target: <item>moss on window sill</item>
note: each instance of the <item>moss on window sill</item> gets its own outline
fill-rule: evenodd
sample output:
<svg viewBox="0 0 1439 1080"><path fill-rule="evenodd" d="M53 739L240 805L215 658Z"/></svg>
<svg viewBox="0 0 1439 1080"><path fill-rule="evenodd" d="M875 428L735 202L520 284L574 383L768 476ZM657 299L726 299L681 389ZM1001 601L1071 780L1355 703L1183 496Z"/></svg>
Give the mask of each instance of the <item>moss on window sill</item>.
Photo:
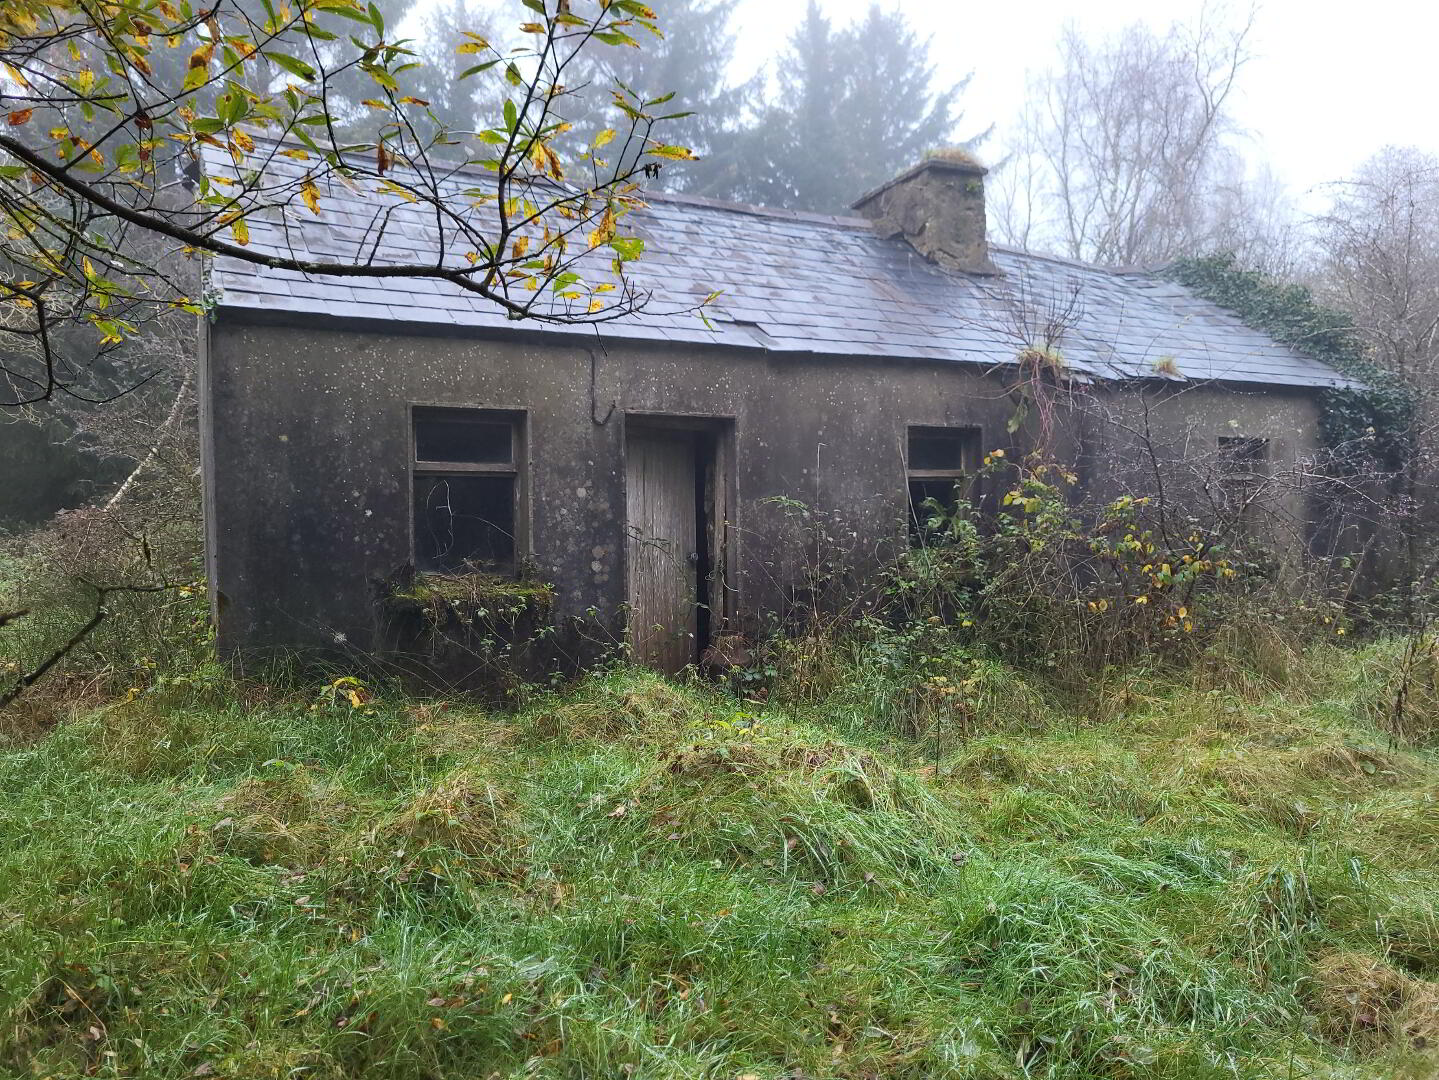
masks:
<svg viewBox="0 0 1439 1080"><path fill-rule="evenodd" d="M508 578L488 573L446 574L417 573L406 585L396 587L387 597L387 606L396 614L422 614L428 622L437 626L456 621L464 624L512 622L522 618L542 616L548 613L553 603L555 588L551 583L532 580Z"/></svg>

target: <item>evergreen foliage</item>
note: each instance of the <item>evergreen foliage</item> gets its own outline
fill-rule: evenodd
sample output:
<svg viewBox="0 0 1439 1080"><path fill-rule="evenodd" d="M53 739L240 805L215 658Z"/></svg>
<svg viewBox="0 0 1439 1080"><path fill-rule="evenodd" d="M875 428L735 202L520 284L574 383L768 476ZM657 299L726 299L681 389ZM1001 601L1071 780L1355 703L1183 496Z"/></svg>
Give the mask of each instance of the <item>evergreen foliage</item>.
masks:
<svg viewBox="0 0 1439 1080"><path fill-rule="evenodd" d="M689 113L666 124L666 139L694 150L701 160L667 165L660 178L662 186L695 194L724 196L735 188L747 165L742 158L744 125L753 108L758 92L757 80L735 85L729 75L734 53L734 35L730 28L734 6L721 0L673 0L663 8L665 38L645 43L644 50L616 49L581 57L584 67L574 75L573 84L579 88L576 101L562 109L590 142L594 135L610 125L611 92L619 83L630 87L646 99L674 94L657 113ZM624 152L619 143L611 143L607 154Z"/></svg>
<svg viewBox="0 0 1439 1080"><path fill-rule="evenodd" d="M0 531L37 524L61 510L78 507L91 499L97 491L111 486L124 476L124 463L96 457L74 442L66 425L58 420L33 421L16 417L0 421L0 460L4 461L6 480L0 487Z"/></svg>
<svg viewBox="0 0 1439 1080"><path fill-rule="evenodd" d="M744 171L733 175L725 193L730 198L772 206L823 212L840 212L861 195L922 158L924 153L952 142L961 115L956 105L968 79L936 91L927 44L908 29L903 15L872 5L862 20L848 28L836 29L813 0L778 64L778 92L740 141Z"/></svg>

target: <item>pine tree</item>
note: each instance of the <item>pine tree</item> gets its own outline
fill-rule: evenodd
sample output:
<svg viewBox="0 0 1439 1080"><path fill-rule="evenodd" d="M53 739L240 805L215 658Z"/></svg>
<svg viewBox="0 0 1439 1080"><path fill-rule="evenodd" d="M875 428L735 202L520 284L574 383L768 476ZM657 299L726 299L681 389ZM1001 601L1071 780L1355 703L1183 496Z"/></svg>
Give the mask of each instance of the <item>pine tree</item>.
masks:
<svg viewBox="0 0 1439 1080"><path fill-rule="evenodd" d="M466 40L465 32L493 39L501 27L497 26L500 16L492 0L446 0L423 11L417 51L423 64L412 72L412 84L415 94L430 103L430 111L446 130L464 132L495 124L501 112L503 102L492 81L481 79L460 80L461 74L475 63L475 55L458 53L457 47ZM400 0L415 7L417 0Z"/></svg>
<svg viewBox="0 0 1439 1080"><path fill-rule="evenodd" d="M664 39L644 42L643 50L621 47L591 51L588 66L574 75L575 97L560 108L581 131L592 135L607 127L626 128L613 114L612 91L622 83L649 101L671 93L675 96L650 110L658 115L691 114L658 125L653 134L664 142L688 147L700 156L701 161L669 164L661 178L662 186L704 195L733 188L742 171L739 142L745 117L751 113L757 83L732 84L729 73L734 50L734 36L729 27L733 5L725 0L668 0L659 10ZM621 153L623 149L611 143L610 153Z"/></svg>
<svg viewBox="0 0 1439 1080"><path fill-rule="evenodd" d="M960 117L956 105L968 78L936 92L928 44L909 30L900 14L884 12L877 3L853 26L836 31L815 1L811 0L805 16L779 61L776 100L762 110L742 139L746 169L725 195L767 205L828 212L840 211L860 195L921 158L925 152L952 142Z"/></svg>

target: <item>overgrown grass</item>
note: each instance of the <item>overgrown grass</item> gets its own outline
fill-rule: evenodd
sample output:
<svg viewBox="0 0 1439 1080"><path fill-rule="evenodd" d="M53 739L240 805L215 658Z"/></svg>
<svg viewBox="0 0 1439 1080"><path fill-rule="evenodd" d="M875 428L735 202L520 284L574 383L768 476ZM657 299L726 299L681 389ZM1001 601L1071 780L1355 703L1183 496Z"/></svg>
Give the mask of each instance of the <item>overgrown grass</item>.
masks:
<svg viewBox="0 0 1439 1080"><path fill-rule="evenodd" d="M93 711L0 753L0 1070L14 1076L171 1078L824 1077L1431 1077L1439 1070L1439 760L1369 727L1376 687L1395 649L1381 644L1364 653L1322 648L1268 676L1219 659L1196 676L1105 675L1103 693L1067 700L988 660L914 678L854 656L817 691L757 703L627 670L603 674L515 714L381 696L360 706L253 692L248 704L216 704L174 687Z"/></svg>

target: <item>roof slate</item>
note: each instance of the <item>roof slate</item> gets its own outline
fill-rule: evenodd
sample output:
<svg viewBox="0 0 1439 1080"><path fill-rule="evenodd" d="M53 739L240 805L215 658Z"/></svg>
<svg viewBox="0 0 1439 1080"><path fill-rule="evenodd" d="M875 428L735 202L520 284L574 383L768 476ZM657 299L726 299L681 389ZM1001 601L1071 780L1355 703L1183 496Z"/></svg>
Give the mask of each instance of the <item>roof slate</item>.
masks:
<svg viewBox="0 0 1439 1080"><path fill-rule="evenodd" d="M644 311L602 324L601 333L612 339L724 345L773 353L920 359L992 366L1012 363L1020 348L1046 339L1046 324L1063 324L1058 347L1070 371L1097 380L1164 377L1244 383L1315 388L1352 385L1335 371L1278 343L1176 283L1149 272L1111 270L995 246L990 249L999 276L970 275L932 265L902 240L880 237L865 219L815 215L659 195L624 219L625 228L646 240L646 255L628 267L630 280L651 295ZM219 257L211 266L211 286L222 309L310 314L330 320L364 319L414 325L593 335L591 328L515 322L494 305L447 282L414 278L320 278ZM306 211L249 220L251 251L353 260L367 247L380 194L363 201L338 186L321 200L320 218ZM387 225L381 263L433 259L437 243L432 217L400 208ZM692 308L715 290L723 294L706 310L709 326Z"/></svg>

